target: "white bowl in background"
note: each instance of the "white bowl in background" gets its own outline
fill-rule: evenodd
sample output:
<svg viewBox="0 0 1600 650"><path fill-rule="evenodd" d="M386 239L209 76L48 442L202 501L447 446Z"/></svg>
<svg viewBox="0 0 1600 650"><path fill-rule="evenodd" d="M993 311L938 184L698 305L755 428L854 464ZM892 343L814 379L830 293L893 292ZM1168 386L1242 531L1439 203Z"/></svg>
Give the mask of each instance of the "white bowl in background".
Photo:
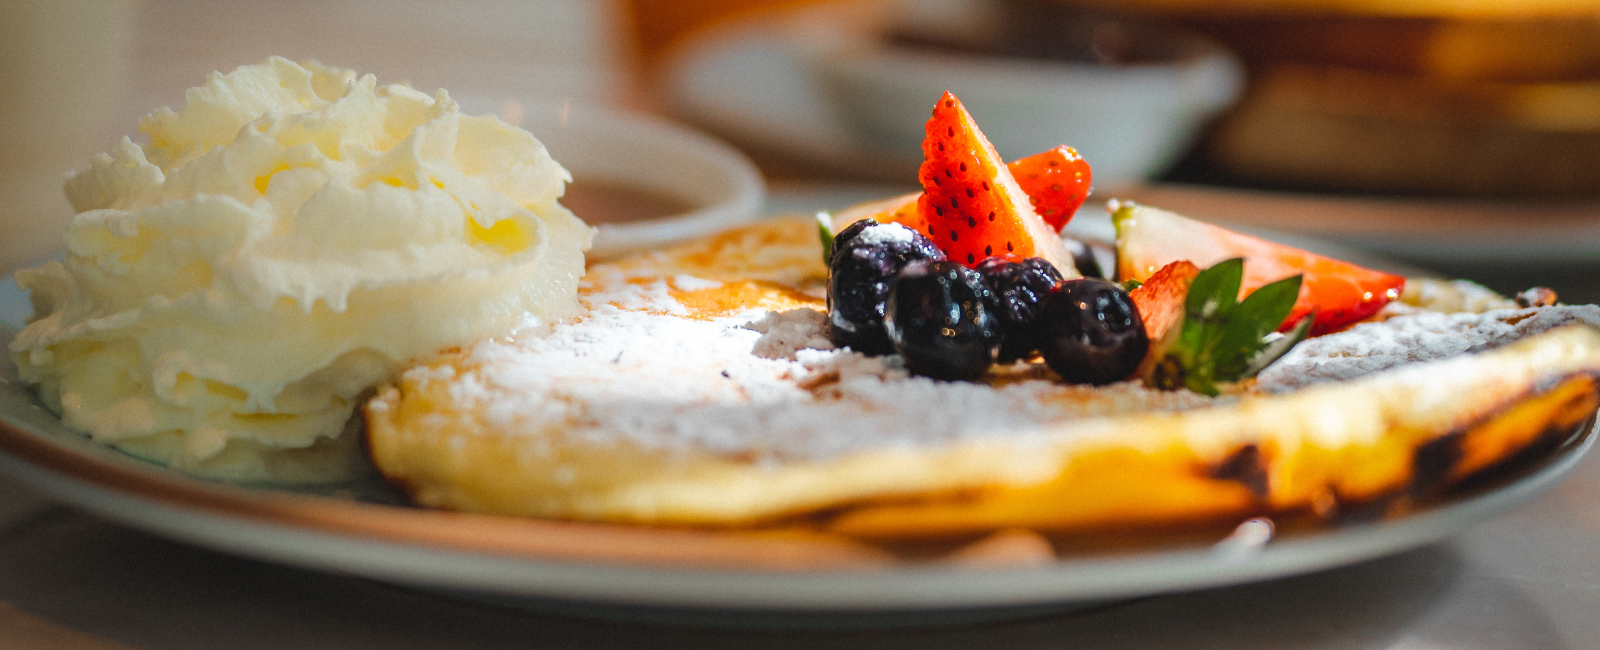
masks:
<svg viewBox="0 0 1600 650"><path fill-rule="evenodd" d="M1113 67L1090 64L1003 57L890 46L883 36L896 12L879 12L879 24L857 25L819 42L809 55L855 136L873 148L919 153L927 117L942 92L951 91L962 101L1004 159L1013 160L1064 144L1074 147L1092 164L1096 188L1114 188L1137 183L1165 170L1190 146L1206 122L1235 101L1243 87L1244 69L1233 54L1205 39L1178 31L1170 46L1178 53L1170 62L1129 64ZM918 11L918 22L925 28L942 14L952 20L966 19L961 12L933 14Z"/></svg>
<svg viewBox="0 0 1600 650"><path fill-rule="evenodd" d="M562 202L599 229L587 258L604 259L709 234L756 218L765 200L765 185L757 168L739 151L700 132L663 120L604 107L559 100L494 100L467 98L459 100L468 114L492 113L533 133L574 177ZM636 220L627 219L641 214L650 216ZM596 209L586 215L585 206Z"/></svg>

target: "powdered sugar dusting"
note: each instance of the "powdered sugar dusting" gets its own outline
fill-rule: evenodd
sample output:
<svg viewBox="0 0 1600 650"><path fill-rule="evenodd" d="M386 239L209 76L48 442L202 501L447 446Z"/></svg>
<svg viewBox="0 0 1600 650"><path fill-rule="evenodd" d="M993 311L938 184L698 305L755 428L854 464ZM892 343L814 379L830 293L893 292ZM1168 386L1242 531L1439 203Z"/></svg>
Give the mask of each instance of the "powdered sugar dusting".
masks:
<svg viewBox="0 0 1600 650"><path fill-rule="evenodd" d="M690 276L637 276L603 265L591 269L580 297L587 311L580 318L480 344L468 352L460 371L423 367L408 372L409 380L446 381L458 409L483 413L491 425L508 435L558 436L570 443L596 447L625 446L652 451L702 451L766 463L828 459L872 448L919 448L966 439L1070 433L1078 419L1135 412L1197 408L1217 402L1187 391L1159 392L1128 382L1105 387L1064 386L1039 365L1019 364L995 370L1003 379L990 383L944 382L909 376L898 356L869 357L830 346L824 314L812 308L773 312L752 310L719 318L694 318L671 292L718 286ZM1600 307L1582 306L1455 314L1424 313L1396 316L1302 343L1261 375L1256 390L1280 393L1318 382L1350 379L1407 363L1435 360L1504 343L1574 321L1600 325Z"/></svg>
<svg viewBox="0 0 1600 650"><path fill-rule="evenodd" d="M492 426L511 435L554 432L573 442L596 446L625 445L654 450L701 450L770 462L828 458L872 447L916 447L956 439L989 436L1024 436L1070 419L1124 409L1126 400L1139 401L1141 409L1190 407L1210 402L1197 396L1148 391L1130 383L1111 389L1079 389L1043 379L1023 379L998 386L960 382L941 382L908 375L897 356L867 357L851 351L830 349L821 312L805 309L706 320L676 316L682 310L662 282L635 278L592 286L582 298L589 311L577 320L552 326L542 335L524 335L482 343L469 352L460 375L448 378L457 407L482 411Z"/></svg>
<svg viewBox="0 0 1600 650"><path fill-rule="evenodd" d="M760 319L746 323L744 327L762 334L753 347L752 353L759 357L774 359L795 359L798 352L803 349L830 350L836 348L826 332L826 314L815 309L800 308L781 312L769 312Z"/></svg>
<svg viewBox="0 0 1600 650"><path fill-rule="evenodd" d="M708 280L685 274L679 274L672 277L672 284L674 288L683 291L696 291L713 289L722 286L722 282Z"/></svg>
<svg viewBox="0 0 1600 650"><path fill-rule="evenodd" d="M1481 313L1443 313L1425 312L1393 317L1383 322L1364 323L1346 331L1304 341L1259 375L1257 389L1268 392L1284 392L1316 383L1347 380L1407 363L1427 362L1498 346L1563 325L1580 322L1600 327L1600 307L1593 305L1498 310Z"/></svg>
<svg viewBox="0 0 1600 650"><path fill-rule="evenodd" d="M908 227L898 223L889 222L877 227L871 227L861 231L857 236L856 241L869 246L875 246L892 243L908 243L912 242L916 233Z"/></svg>

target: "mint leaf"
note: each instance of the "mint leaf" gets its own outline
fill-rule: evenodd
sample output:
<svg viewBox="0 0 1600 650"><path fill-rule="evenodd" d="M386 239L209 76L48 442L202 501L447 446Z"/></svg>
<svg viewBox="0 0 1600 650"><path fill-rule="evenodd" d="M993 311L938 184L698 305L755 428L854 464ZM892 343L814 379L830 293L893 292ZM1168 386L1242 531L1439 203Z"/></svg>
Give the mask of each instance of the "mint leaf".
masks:
<svg viewBox="0 0 1600 650"><path fill-rule="evenodd" d="M1214 397L1220 395L1220 390L1210 372L1210 367L1200 366L1189 369L1180 369L1177 374L1181 377L1183 386L1196 393Z"/></svg>
<svg viewBox="0 0 1600 650"><path fill-rule="evenodd" d="M831 266L831 262L834 252L834 235L831 215L824 211L818 211L815 217L818 228L818 233L822 246L824 266Z"/></svg>
<svg viewBox="0 0 1600 650"><path fill-rule="evenodd" d="M1186 314L1202 323L1213 323L1225 319L1236 303L1242 279L1243 265L1243 258L1234 258L1219 263L1201 272L1190 285L1185 302Z"/></svg>
<svg viewBox="0 0 1600 650"><path fill-rule="evenodd" d="M1263 344L1249 359L1240 375L1241 378L1253 377L1285 354L1295 345L1307 338L1311 326L1314 320L1315 312L1303 317L1289 332L1284 334L1272 333L1263 338Z"/></svg>
<svg viewBox="0 0 1600 650"><path fill-rule="evenodd" d="M1185 319L1181 327L1178 341L1172 352L1176 368L1169 366L1166 370L1170 376L1163 383L1179 383L1193 391L1209 395L1218 395L1215 352L1237 303L1237 297L1242 280L1243 259L1235 258L1217 264L1200 272L1191 283L1185 298Z"/></svg>
<svg viewBox="0 0 1600 650"><path fill-rule="evenodd" d="M1224 327L1213 354L1216 378L1227 381L1234 381L1242 378L1256 352L1262 348L1264 337L1276 331L1291 311L1298 297L1302 276L1297 275L1262 286L1241 301Z"/></svg>
<svg viewBox="0 0 1600 650"><path fill-rule="evenodd" d="M1175 344L1151 371L1150 382L1158 388L1173 389L1181 386L1198 393L1214 396L1221 393L1219 385L1252 377L1307 336L1311 319L1303 319L1286 335L1275 332L1293 309L1298 296L1302 277L1294 276L1262 286L1241 301L1237 298L1243 279L1243 258L1236 258L1221 262L1200 272L1191 284L1184 298L1186 312Z"/></svg>

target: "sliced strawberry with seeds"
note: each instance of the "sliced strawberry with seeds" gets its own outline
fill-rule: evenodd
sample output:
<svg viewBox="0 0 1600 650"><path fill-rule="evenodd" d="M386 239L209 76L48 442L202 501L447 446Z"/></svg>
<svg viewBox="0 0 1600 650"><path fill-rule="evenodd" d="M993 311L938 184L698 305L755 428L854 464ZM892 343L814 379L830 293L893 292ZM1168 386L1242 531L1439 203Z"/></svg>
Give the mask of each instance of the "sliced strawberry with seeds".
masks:
<svg viewBox="0 0 1600 650"><path fill-rule="evenodd" d="M1141 284L1129 292L1130 297L1139 311L1149 339L1153 344L1166 338L1177 329L1184 316L1184 303L1188 288L1201 269L1187 260L1179 260L1164 266Z"/></svg>
<svg viewBox="0 0 1600 650"><path fill-rule="evenodd" d="M1092 178L1091 168L1074 148L1063 145L1054 149L1009 163L1008 168L1028 197L1036 213L1058 233L1064 228L1089 195Z"/></svg>
<svg viewBox="0 0 1600 650"><path fill-rule="evenodd" d="M950 259L974 267L989 256L1010 254L1020 257L1043 257L1069 278L1077 275L1070 252L1050 225L1044 222L1033 210L1027 196L965 108L947 91L937 104L927 125L923 144L924 160L919 175L924 191L918 202L918 212L931 238L946 252Z"/></svg>

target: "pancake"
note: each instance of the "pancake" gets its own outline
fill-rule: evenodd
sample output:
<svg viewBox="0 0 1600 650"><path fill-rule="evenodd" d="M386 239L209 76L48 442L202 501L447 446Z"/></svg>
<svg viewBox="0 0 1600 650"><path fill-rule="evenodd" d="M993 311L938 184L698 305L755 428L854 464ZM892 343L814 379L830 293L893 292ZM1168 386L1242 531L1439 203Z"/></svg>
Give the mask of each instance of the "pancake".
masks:
<svg viewBox="0 0 1600 650"><path fill-rule="evenodd" d="M1261 514L1332 516L1442 490L1543 441L1567 437L1596 413L1600 353L1600 308L1591 305L1517 308L1465 285L1416 280L1404 299L1370 322L1304 343L1241 391L1214 398L1125 382L1099 388L1064 384L1040 362L994 368L982 382L941 382L908 375L896 356L870 357L831 347L823 324L826 272L812 221L776 218L678 247L591 267L580 288L581 316L556 324L531 322L516 334L448 352L407 371L366 406L368 444L376 466L421 505L484 513L634 524L712 526L808 525L861 538L895 539L966 535L1006 529L1077 531L1228 521Z"/></svg>

